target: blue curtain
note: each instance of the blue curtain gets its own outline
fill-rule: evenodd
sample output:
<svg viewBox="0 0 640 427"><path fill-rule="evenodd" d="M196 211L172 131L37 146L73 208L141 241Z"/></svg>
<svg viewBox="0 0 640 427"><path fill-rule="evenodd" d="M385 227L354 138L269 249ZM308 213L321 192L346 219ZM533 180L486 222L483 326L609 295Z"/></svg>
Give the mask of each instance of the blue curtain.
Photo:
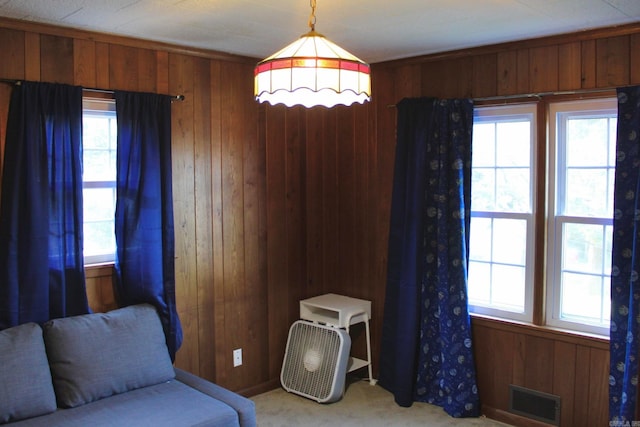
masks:
<svg viewBox="0 0 640 427"><path fill-rule="evenodd" d="M155 306L161 318L170 355L173 361L182 341L182 331L176 308L174 255L175 251L172 194L171 138L171 102L169 96L144 93L137 93L117 91L115 95L117 120L117 199L115 219L115 229L117 250L116 259L116 295L121 306L146 302Z"/></svg>
<svg viewBox="0 0 640 427"><path fill-rule="evenodd" d="M618 89L617 159L616 164L614 198L613 241L611 283L611 297L609 407L611 421L630 422L636 419L635 414L637 394L638 364L638 342L640 329L638 323L640 312L640 285L637 280L640 270L640 247L638 247L640 229L640 86Z"/></svg>
<svg viewBox="0 0 640 427"><path fill-rule="evenodd" d="M31 321L41 323L50 319L88 313L83 257L82 181L81 158L82 116L82 88L73 86L32 82L22 82L13 88L10 101L2 182L2 196L0 212L0 329Z"/></svg>
<svg viewBox="0 0 640 427"><path fill-rule="evenodd" d="M388 274L382 336L379 383L394 394L395 401L402 406L410 406L413 401L428 402L442 407L453 417L479 416L479 404L467 301L467 261L470 212L471 160L471 142L473 119L473 105L471 100L439 100L431 98L403 99L398 105L397 140L388 253Z"/></svg>

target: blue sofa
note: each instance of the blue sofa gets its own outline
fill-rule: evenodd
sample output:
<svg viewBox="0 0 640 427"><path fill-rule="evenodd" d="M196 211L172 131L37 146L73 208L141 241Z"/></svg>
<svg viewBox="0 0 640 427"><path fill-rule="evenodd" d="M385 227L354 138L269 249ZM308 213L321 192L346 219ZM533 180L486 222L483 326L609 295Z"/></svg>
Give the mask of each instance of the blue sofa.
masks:
<svg viewBox="0 0 640 427"><path fill-rule="evenodd" d="M33 322L0 331L0 424L7 423L11 426L136 426L169 426L173 427L186 426L256 426L255 406L253 401L189 373L173 367L167 350L160 320L155 309L151 305L143 304L124 308L105 313L77 316L49 321L41 327Z"/></svg>

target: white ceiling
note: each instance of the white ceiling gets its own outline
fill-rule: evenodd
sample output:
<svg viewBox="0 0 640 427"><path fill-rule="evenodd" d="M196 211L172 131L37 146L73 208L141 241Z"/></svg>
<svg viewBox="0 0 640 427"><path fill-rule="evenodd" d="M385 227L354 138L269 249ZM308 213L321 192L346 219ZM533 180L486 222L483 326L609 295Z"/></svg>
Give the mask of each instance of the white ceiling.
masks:
<svg viewBox="0 0 640 427"><path fill-rule="evenodd" d="M362 59L371 63L477 46L635 22L640 22L640 0L317 0L316 30ZM139 38L260 58L270 55L309 30L307 23L311 8L308 0L0 0L0 16Z"/></svg>

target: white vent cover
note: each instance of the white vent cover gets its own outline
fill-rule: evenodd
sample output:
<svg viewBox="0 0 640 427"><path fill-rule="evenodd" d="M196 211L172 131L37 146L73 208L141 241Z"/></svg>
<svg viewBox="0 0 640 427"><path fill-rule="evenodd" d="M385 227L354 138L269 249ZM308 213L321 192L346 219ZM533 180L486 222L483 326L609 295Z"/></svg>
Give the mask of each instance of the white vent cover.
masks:
<svg viewBox="0 0 640 427"><path fill-rule="evenodd" d="M340 399L343 393L351 343L350 336L345 330L300 320L293 323L290 329L281 374L281 382L284 389L322 403L329 403Z"/></svg>

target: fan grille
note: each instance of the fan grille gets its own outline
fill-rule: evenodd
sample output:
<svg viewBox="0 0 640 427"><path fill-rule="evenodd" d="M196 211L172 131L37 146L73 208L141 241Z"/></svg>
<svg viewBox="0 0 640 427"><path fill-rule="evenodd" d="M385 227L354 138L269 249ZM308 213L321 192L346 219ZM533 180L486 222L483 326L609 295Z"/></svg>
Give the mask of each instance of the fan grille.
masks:
<svg viewBox="0 0 640 427"><path fill-rule="evenodd" d="M344 339L336 329L305 322L297 322L292 325L289 336L281 378L284 386L301 394L322 401L328 399L332 394L337 375L346 374L338 372L339 355L344 343Z"/></svg>

